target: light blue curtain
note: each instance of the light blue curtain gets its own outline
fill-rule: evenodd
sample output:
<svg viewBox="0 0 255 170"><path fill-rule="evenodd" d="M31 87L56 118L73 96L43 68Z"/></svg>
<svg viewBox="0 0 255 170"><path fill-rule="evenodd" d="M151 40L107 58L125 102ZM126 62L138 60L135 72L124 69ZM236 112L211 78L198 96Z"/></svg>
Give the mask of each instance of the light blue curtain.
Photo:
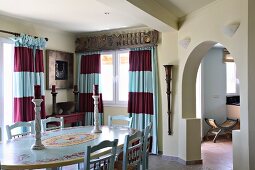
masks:
<svg viewBox="0 0 255 170"><path fill-rule="evenodd" d="M143 130L151 121L153 125L152 128L152 132L151 134L153 138L152 145L152 153L157 155L158 151L158 74L157 55L156 47L149 47L145 48L141 48L131 49L130 55L129 84L129 92L128 111L131 117L133 117L133 122L132 127L141 130Z"/></svg>
<svg viewBox="0 0 255 170"><path fill-rule="evenodd" d="M93 91L93 85L95 84L99 85L99 93L100 97L99 102L99 121L102 126L103 122L103 109L102 96L100 82L100 66L101 68L100 61L100 53L98 52L95 52L91 53L81 53L77 54L77 82L79 93L79 111L81 112L85 112L85 125L94 125L94 101L92 97Z"/></svg>

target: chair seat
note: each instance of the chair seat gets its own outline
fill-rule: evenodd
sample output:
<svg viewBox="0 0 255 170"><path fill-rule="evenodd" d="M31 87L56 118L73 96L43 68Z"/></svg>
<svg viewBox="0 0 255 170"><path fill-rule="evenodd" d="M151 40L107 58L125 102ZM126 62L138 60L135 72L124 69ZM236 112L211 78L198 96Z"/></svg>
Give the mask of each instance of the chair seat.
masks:
<svg viewBox="0 0 255 170"><path fill-rule="evenodd" d="M207 133L206 136L208 140L208 136L210 133L215 135L214 139L213 140L214 144L216 142L217 138L222 131L224 131L226 133L232 133L233 128L237 125L238 121L238 119L236 120L228 119L224 122L222 124L218 125L214 119L211 119L205 118L205 122L210 126L210 128Z"/></svg>

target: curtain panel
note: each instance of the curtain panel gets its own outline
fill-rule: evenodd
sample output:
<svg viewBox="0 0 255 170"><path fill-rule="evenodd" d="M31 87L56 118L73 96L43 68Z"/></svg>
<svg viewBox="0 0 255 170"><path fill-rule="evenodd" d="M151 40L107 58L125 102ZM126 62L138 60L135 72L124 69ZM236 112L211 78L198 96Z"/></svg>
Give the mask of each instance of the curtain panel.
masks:
<svg viewBox="0 0 255 170"><path fill-rule="evenodd" d="M22 34L21 36L12 38L13 41L15 41L14 58L14 81L13 85L14 97L14 122L21 121L29 121L34 120L35 116L34 109L34 105L31 100L34 98L34 85L41 85L41 92L43 101L41 105L41 118L45 118L46 113L45 112L45 99L44 76L43 50L46 44L46 40L43 38L35 38L28 35Z"/></svg>
<svg viewBox="0 0 255 170"><path fill-rule="evenodd" d="M157 82L158 84L157 64L156 47L149 47L145 48L141 48L131 49L129 56L129 83L128 106L128 112L133 119L132 127L141 130L143 130L151 121L153 125L151 134L153 138L152 143L152 153L157 154L158 152L158 96L157 98L158 91Z"/></svg>
<svg viewBox="0 0 255 170"><path fill-rule="evenodd" d="M99 85L99 101L98 105L99 113L99 121L102 126L103 122L103 106L102 95L100 85L101 62L100 54L101 53L95 52L97 53L92 53L78 54L78 76L77 80L78 80L79 96L79 111L81 112L85 112L85 125L94 125L94 99L92 98L93 92L93 85L95 84Z"/></svg>

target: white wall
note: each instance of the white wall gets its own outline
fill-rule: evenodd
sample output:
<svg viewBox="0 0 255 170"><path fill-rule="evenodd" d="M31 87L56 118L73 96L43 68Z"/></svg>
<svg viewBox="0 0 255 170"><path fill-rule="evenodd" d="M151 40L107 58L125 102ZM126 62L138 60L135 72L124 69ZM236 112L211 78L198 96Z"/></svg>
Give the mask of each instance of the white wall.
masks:
<svg viewBox="0 0 255 170"><path fill-rule="evenodd" d="M178 110L178 95L179 97L178 90L178 53L177 49L178 41L177 42L178 36L178 32L166 32L161 34L159 43L158 48L158 59L159 81L159 114L158 112L159 120L159 130L158 128L159 136L159 151L163 151L163 155L178 156L178 147L176 147L178 144L178 120L180 116L180 112ZM168 135L168 127L167 104L166 86L165 75L165 70L163 65L171 64L173 65L172 76L172 90L171 107L172 107L171 111L173 116L172 125L172 135Z"/></svg>
<svg viewBox="0 0 255 170"><path fill-rule="evenodd" d="M238 154L233 155L234 165L234 169L250 169L251 164L253 163L254 155L250 154L249 151L248 143L255 140L253 135L249 137L248 131L249 115L255 112L254 105L248 109L248 88L249 81L254 81L254 78L248 79L248 60L251 57L248 57L248 0L216 0L215 2L187 16L180 28L179 33L179 41L186 37L191 37L191 42L186 50L185 48L179 47L179 56L180 62L179 76L181 80L180 85L181 88L179 92L181 96L179 102L180 111L184 119L181 119L179 128L180 130L179 139L180 157L186 160L194 160L197 156L196 151L201 147L199 143L192 143L186 139L187 129L181 129L181 127L185 127L189 118L195 117L195 105L193 102L195 99L195 93L194 95L196 71L202 58L206 53L208 49L218 42L224 45L235 57L238 72L237 73L240 80L241 111L241 121L242 121L240 133L236 132L233 140L241 141L239 139L235 139L235 137L240 137L242 138L241 142L234 142L233 149L235 154L238 149ZM238 22L242 23L236 33L231 38L223 33L223 28L227 25L233 22ZM189 133L194 134L198 133L201 130L193 128ZM189 152L194 152L194 157L188 157ZM253 60L249 60L249 65L254 65L255 61ZM249 101L254 98L249 95L251 97ZM180 149L182 148L188 148L186 149Z"/></svg>
<svg viewBox="0 0 255 170"><path fill-rule="evenodd" d="M26 22L11 18L3 16L0 16L0 29L13 32L24 33L31 35L42 37L46 37L50 40L48 40L46 48L49 49L70 52L74 53L75 49L75 38L73 34L68 33L43 26L32 24L30 22ZM58 101L56 102L73 100L73 95L72 90L58 90L57 100ZM46 110L47 114L51 114L52 101L52 97L50 93L50 90L46 90L45 94L46 106ZM7 38L11 36L10 34L6 34L0 33L0 37L3 37ZM44 59L45 67L45 77L46 75L46 63ZM45 88L46 86L46 76L45 78ZM74 76L76 72L76 68L74 71ZM44 57L45 59L45 55L44 53Z"/></svg>

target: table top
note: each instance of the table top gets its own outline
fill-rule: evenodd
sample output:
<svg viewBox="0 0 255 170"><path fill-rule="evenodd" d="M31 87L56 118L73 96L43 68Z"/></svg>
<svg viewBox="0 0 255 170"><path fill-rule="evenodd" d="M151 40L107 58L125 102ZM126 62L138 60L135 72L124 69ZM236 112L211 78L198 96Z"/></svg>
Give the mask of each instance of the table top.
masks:
<svg viewBox="0 0 255 170"><path fill-rule="evenodd" d="M134 133L136 130L122 127L115 127L101 126L102 133L95 134L91 133L93 126L81 126L77 127L73 127L50 131L42 133L42 143L45 145L46 149L42 150L32 150L31 147L35 141L35 135L30 135L0 143L0 156L1 164L3 169L26 169L45 168L56 167L74 164L84 161L84 151L86 147L90 145L93 146L99 144L101 141L119 139L118 146L122 146L124 142L125 135ZM94 156L101 155L99 154Z"/></svg>

